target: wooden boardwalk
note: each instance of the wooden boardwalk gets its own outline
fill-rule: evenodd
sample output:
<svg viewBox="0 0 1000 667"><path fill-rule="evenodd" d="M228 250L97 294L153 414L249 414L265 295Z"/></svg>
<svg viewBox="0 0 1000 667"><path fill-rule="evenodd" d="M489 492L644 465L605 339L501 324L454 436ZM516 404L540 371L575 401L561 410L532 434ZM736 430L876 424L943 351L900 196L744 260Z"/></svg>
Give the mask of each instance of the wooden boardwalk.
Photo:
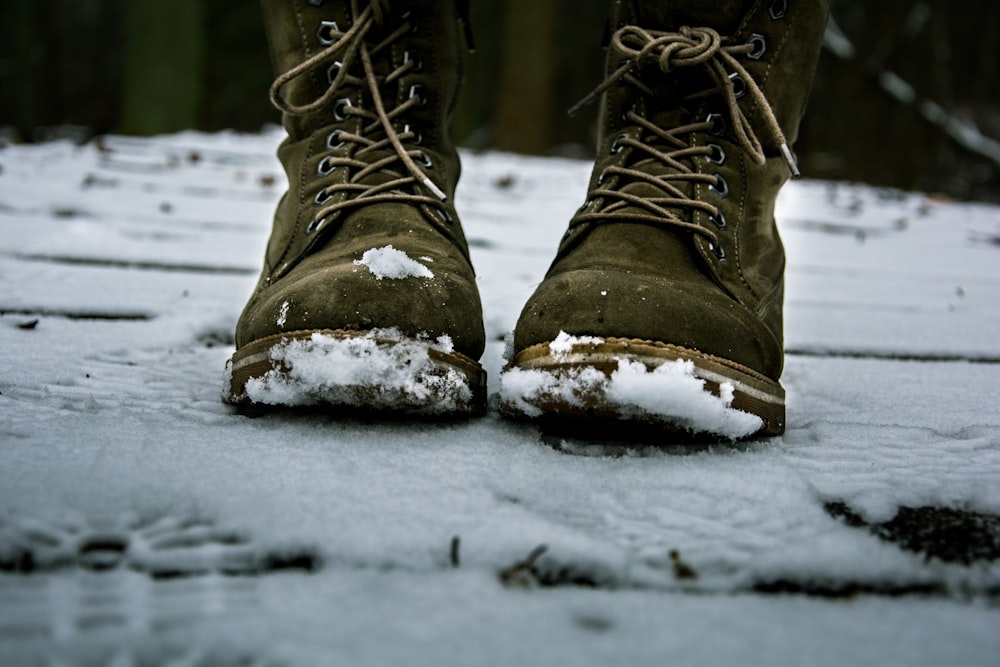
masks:
<svg viewBox="0 0 1000 667"><path fill-rule="evenodd" d="M111 137L90 145L7 146L0 151L0 601L0 654L43 663L56 655L67 664L99 664L125 651L135 665L158 655L187 656L196 664L298 664L322 656L373 664L410 656L409 662L433 664L452 655L486 662L654 663L665 657L708 664L874 662L996 664L1000 537L1000 209L856 186L803 181L784 190L778 213L789 256L786 319L789 432L778 440L717 448L615 449L549 441L530 426L507 424L494 411L477 422L445 425L329 421L317 416L249 419L232 413L218 401L235 320L252 287L284 178L273 153L280 137L191 134L152 139ZM547 265L567 219L583 197L589 166L570 161L467 154L458 202L484 294L489 347L484 361L495 393L505 334ZM540 597L520 598L495 577L513 566L527 587L553 588ZM761 645L759 637L776 623L789 631ZM521 560L542 542L549 548L535 563ZM678 630L665 635L650 624L651 616ZM685 643L684 637L715 637L710 645ZM377 624L398 642L378 641ZM746 641L760 649L747 660ZM728 628L721 639L707 625Z"/></svg>

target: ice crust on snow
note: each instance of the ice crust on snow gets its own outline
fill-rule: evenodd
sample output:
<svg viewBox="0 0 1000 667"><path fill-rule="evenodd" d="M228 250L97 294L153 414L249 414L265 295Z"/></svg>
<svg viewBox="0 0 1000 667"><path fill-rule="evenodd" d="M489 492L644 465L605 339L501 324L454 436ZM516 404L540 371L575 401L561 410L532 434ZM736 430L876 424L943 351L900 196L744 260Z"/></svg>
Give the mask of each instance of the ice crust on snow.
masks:
<svg viewBox="0 0 1000 667"><path fill-rule="evenodd" d="M361 259L353 261L355 265L366 266L376 279L402 279L413 277L430 279L435 276L426 266L411 258L403 251L395 249L391 244L383 247L370 249L364 252ZM427 258L421 258L427 262Z"/></svg>
<svg viewBox="0 0 1000 667"><path fill-rule="evenodd" d="M583 396L600 396L601 402L613 405L625 416L662 419L692 432L713 434L732 439L748 436L760 429L763 421L757 416L732 408L734 386L723 382L719 398L704 389L704 381L694 376L694 364L686 359L667 362L650 371L639 361L621 360L617 369L608 377L598 369L586 368L555 372L543 370L514 368L505 372L501 379L501 400L530 417L539 417L543 412L531 402L537 400L556 400L583 408Z"/></svg>
<svg viewBox="0 0 1000 667"><path fill-rule="evenodd" d="M452 340L444 335L433 341L408 338L396 329L371 330L364 337L340 338L315 332L309 339L290 340L271 349L270 357L288 370L273 369L261 377L250 380L246 386L247 395L253 402L276 405L302 406L326 403L345 406L394 407L421 406L420 412L437 413L454 411L471 400L472 392L464 375L454 369L444 368L430 357L429 350L450 353L453 349Z"/></svg>

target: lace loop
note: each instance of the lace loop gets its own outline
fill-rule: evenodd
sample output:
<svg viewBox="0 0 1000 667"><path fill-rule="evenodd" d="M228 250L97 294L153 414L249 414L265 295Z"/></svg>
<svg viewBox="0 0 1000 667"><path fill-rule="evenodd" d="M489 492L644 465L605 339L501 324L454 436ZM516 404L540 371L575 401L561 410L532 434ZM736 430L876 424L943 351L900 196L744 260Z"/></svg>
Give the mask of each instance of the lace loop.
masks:
<svg viewBox="0 0 1000 667"><path fill-rule="evenodd" d="M737 45L725 45L722 38L715 30L705 27L682 27L676 32L652 31L628 24L615 32L609 46L623 58L622 65L593 91L570 110L571 114L592 101L612 86L623 80L633 84L640 83L634 73L641 66L655 65L665 74L684 68L701 67L715 83L723 98L738 142L757 164L764 164L766 157L762 144L749 120L738 104L739 97L749 95L761 111L764 131L769 134L774 148L780 152L794 178L800 174L784 134L765 95L748 71L742 66L735 56L748 56L759 48L753 42Z"/></svg>

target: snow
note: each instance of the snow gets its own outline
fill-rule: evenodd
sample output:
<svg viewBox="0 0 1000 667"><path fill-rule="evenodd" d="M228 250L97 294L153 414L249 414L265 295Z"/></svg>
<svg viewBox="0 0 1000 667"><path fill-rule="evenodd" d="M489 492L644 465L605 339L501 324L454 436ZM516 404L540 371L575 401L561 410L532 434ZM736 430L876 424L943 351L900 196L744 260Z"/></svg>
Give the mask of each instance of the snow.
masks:
<svg viewBox="0 0 1000 667"><path fill-rule="evenodd" d="M465 376L454 369L442 369L430 356L431 349L449 353L453 346L449 337L443 335L436 343L408 340L399 330L374 329L360 337L340 338L315 332L308 340L289 340L271 348L270 358L287 371L281 372L272 369L262 377L250 379L246 387L246 394L254 403L290 406L306 406L327 403L334 405L390 409L401 404L427 407L422 410L430 414L453 412L472 400L472 391ZM378 387L379 391L373 395L371 387Z"/></svg>
<svg viewBox="0 0 1000 667"><path fill-rule="evenodd" d="M788 422L785 436L767 441L660 447L566 440L498 416L504 338L550 261L568 218L584 198L590 165L569 160L465 153L456 204L469 238L486 312L490 412L468 421L389 420L369 415L277 414L253 418L233 412L218 400L236 318L253 289L283 178L274 156L281 132L256 135L186 133L153 139L107 138L102 146L56 143L0 149L0 664L357 664L810 664L996 665L999 561L952 562L914 552L832 515L826 506L840 502L868 522L887 522L902 508L934 507L1000 516L1000 337L1000 209L854 185L803 181L785 188L777 209L789 256L786 315ZM302 342L337 357L345 350L324 339ZM513 567L525 587L506 587L499 576ZM448 341L426 340L424 349L448 350ZM530 567L523 563L542 544L548 547Z"/></svg>
<svg viewBox="0 0 1000 667"><path fill-rule="evenodd" d="M515 368L505 371L501 378L500 400L529 417L539 417L543 412L532 404L542 400L559 399L560 403L584 407L583 396L597 396L613 405L623 406L624 411L638 418L662 417L684 429L697 433L708 433L735 440L752 434L761 428L762 422L759 417L731 408L734 387L726 382L721 385L722 397L716 397L704 390L705 381L695 377L693 362L682 360L665 363L651 370L640 362L622 360L609 377L594 368L575 369L557 372Z"/></svg>
<svg viewBox="0 0 1000 667"><path fill-rule="evenodd" d="M735 387L730 383L721 381L719 398L704 390L705 381L695 376L694 363L684 360L677 360L649 369L641 361L621 359L609 376L593 367L552 370L511 368L502 371L499 400L511 410L531 418L541 417L543 412L536 404L554 401L564 405L584 408L588 400L616 406L619 411L641 420L659 418L693 433L706 433L734 440L756 433L764 424L759 417L732 408ZM605 339L591 336L576 336L562 331L547 346L556 363L571 362L575 346L600 345Z"/></svg>
<svg viewBox="0 0 1000 667"><path fill-rule="evenodd" d="M435 276L426 266L412 259L403 251L394 249L391 244L383 247L370 249L364 252L361 259L353 261L355 265L367 266L371 273L379 280L384 278L395 279L402 279L410 277L426 278L430 279ZM422 258L425 262L429 258Z"/></svg>

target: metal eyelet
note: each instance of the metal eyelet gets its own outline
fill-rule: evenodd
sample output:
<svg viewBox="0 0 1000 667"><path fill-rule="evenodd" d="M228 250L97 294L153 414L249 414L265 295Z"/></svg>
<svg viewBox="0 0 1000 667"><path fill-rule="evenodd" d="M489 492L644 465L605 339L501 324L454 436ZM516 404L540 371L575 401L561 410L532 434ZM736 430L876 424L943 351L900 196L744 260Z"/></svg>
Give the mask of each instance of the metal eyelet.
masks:
<svg viewBox="0 0 1000 667"><path fill-rule="evenodd" d="M709 248L713 253L717 259L721 261L726 259L726 254L723 247L722 247L721 243L715 244L717 243L709 243Z"/></svg>
<svg viewBox="0 0 1000 667"><path fill-rule="evenodd" d="M412 99L416 98L418 101L418 106L425 106L428 101L424 86L420 84L414 84L409 88L408 97L407 99Z"/></svg>
<svg viewBox="0 0 1000 667"><path fill-rule="evenodd" d="M711 135L720 136L725 132L727 126L725 119L722 114L716 113L709 113L704 121L713 125L709 131Z"/></svg>
<svg viewBox="0 0 1000 667"><path fill-rule="evenodd" d="M448 225L452 225L454 223L454 219L450 212L446 209L434 208L433 213L444 223Z"/></svg>
<svg viewBox="0 0 1000 667"><path fill-rule="evenodd" d="M728 76L733 89L735 98L738 99L742 98L747 92L747 85L744 79L739 74L734 72Z"/></svg>
<svg viewBox="0 0 1000 667"><path fill-rule="evenodd" d="M402 135L412 134L413 136L410 140L413 144L420 145L422 144L423 140L422 134L408 123L403 126Z"/></svg>
<svg viewBox="0 0 1000 667"><path fill-rule="evenodd" d="M348 109L353 106L349 98L342 98L337 100L334 106L333 113L335 120L340 121L348 120L347 108Z"/></svg>
<svg viewBox="0 0 1000 667"><path fill-rule="evenodd" d="M339 28L336 22L332 21L322 21L317 31L317 39L322 46L329 46L335 43L332 33L340 32Z"/></svg>
<svg viewBox="0 0 1000 667"><path fill-rule="evenodd" d="M329 155L320 161L317 168L318 175L324 177L329 175L337 169L336 165L331 164L332 159Z"/></svg>
<svg viewBox="0 0 1000 667"><path fill-rule="evenodd" d="M766 51L767 45L765 36L759 33L754 33L748 41L748 44L752 45L753 49L747 55L747 57L753 60L758 60L763 56Z"/></svg>
<svg viewBox="0 0 1000 667"><path fill-rule="evenodd" d="M787 0L774 0L771 4L769 10L770 17L774 20L779 20L783 18L787 10Z"/></svg>
<svg viewBox="0 0 1000 667"><path fill-rule="evenodd" d="M727 227L727 223L726 219L724 215L721 211L717 211L716 215L710 215L708 216L717 229L722 230Z"/></svg>
<svg viewBox="0 0 1000 667"><path fill-rule="evenodd" d="M717 144L711 143L706 146L712 151L712 154L706 157L706 160L714 164L721 165L726 161L727 156L723 148Z"/></svg>
<svg viewBox="0 0 1000 667"><path fill-rule="evenodd" d="M421 165L428 169L433 168L433 163L431 158L423 151L419 151L416 158L416 162Z"/></svg>
<svg viewBox="0 0 1000 667"><path fill-rule="evenodd" d="M727 182L722 175L715 174L716 182L707 186L720 198L725 198L729 196L730 190Z"/></svg>
<svg viewBox="0 0 1000 667"><path fill-rule="evenodd" d="M413 11L405 11L401 16L402 22L408 23L410 27L411 34L416 34L419 29L419 23L416 18L413 17Z"/></svg>
<svg viewBox="0 0 1000 667"><path fill-rule="evenodd" d="M313 203L315 207L321 207L327 204L334 196L326 191L326 189L321 189L314 198Z"/></svg>
<svg viewBox="0 0 1000 667"><path fill-rule="evenodd" d="M313 218L306 227L305 234L309 236L314 234L322 227L324 220L322 219Z"/></svg>
<svg viewBox="0 0 1000 667"><path fill-rule="evenodd" d="M327 148L331 150L337 150L341 149L345 146L345 142L340 139L343 134L343 130L337 129L330 133L327 138Z"/></svg>
<svg viewBox="0 0 1000 667"><path fill-rule="evenodd" d="M423 63L412 51L404 51L403 56L403 66L412 62L411 72L419 72L423 70Z"/></svg>
<svg viewBox="0 0 1000 667"><path fill-rule="evenodd" d="M341 61L335 61L328 67L327 72L326 71L328 83L332 84L335 81L336 77L343 65Z"/></svg>
<svg viewBox="0 0 1000 667"><path fill-rule="evenodd" d="M628 134L622 133L615 137L609 149L609 154L617 154L623 148L623 144L624 140L628 138Z"/></svg>
<svg viewBox="0 0 1000 667"><path fill-rule="evenodd" d="M638 104L633 103L627 107L622 110L621 116L621 120L625 122L630 122L629 114L634 114L638 116L642 116L640 109Z"/></svg>

